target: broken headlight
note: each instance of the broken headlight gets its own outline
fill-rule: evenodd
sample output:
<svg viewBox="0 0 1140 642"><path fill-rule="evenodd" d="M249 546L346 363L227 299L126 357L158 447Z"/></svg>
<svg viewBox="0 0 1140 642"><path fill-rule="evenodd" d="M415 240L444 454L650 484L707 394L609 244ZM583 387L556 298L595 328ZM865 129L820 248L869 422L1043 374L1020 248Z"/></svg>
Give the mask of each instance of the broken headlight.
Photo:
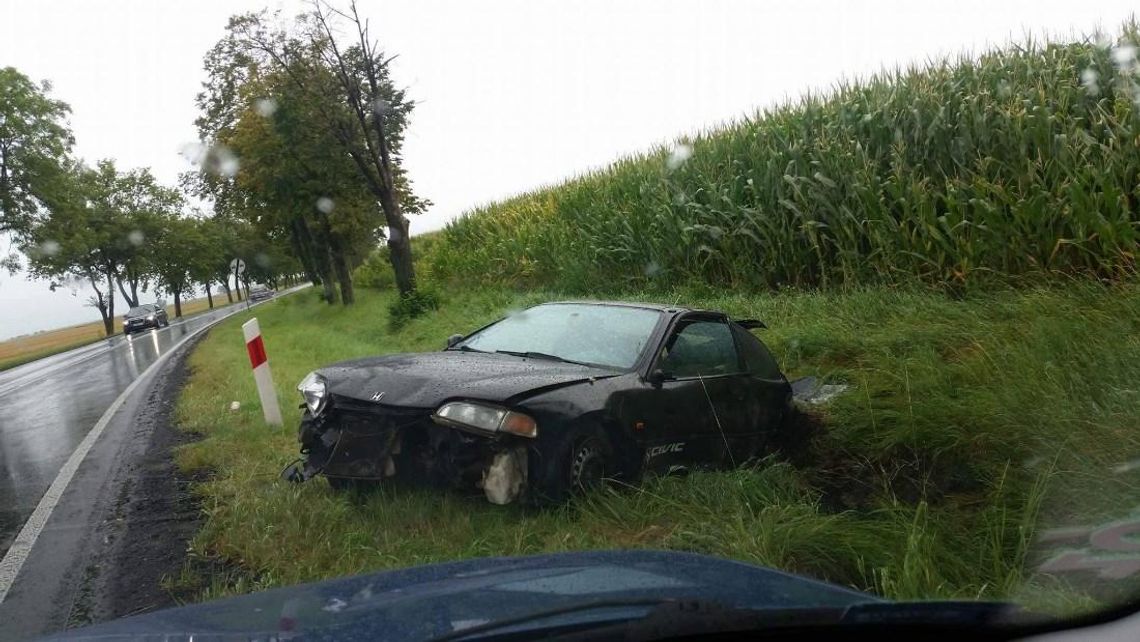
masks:
<svg viewBox="0 0 1140 642"><path fill-rule="evenodd" d="M302 395L305 403L311 415L315 417L318 416L326 404L327 396L327 382L324 377L315 372L309 374L298 384L297 389Z"/></svg>
<svg viewBox="0 0 1140 642"><path fill-rule="evenodd" d="M493 406L469 402L449 402L440 407L431 417L438 423L447 424L489 433L504 432L531 438L538 436L536 422L528 415Z"/></svg>

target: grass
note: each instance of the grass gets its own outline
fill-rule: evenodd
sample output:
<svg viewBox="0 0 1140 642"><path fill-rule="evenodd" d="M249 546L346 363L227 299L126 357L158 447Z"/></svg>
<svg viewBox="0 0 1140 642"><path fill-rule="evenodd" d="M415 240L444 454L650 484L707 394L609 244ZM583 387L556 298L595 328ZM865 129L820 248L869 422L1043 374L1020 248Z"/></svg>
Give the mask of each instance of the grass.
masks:
<svg viewBox="0 0 1140 642"><path fill-rule="evenodd" d="M213 470L213 478L197 487L207 520L192 545L195 555L230 563L242 572L214 577L204 595L210 596L356 573L460 558L596 548L646 547L703 552L769 565L896 597L1017 598L1046 609L1068 611L1089 607L1095 600L1061 580L1032 572L1045 552L1033 544L1036 529L1114 518L1120 506L1140 499L1135 472L1111 477L1106 470L1140 447L1136 415L1140 369L1140 285L1073 284L975 294L959 299L928 291L869 288L847 293L717 294L702 288L626 295L728 310L739 317L762 317L772 328L763 335L788 373L853 384L853 390L820 411L825 430L790 461L778 454L746 470L650 480L641 488L606 491L551 511L491 506L481 498L389 487L370 494L336 495L322 481L296 486L277 481L278 471L297 455L293 424L273 429L262 424L240 330L244 312L216 327L191 357L192 376L178 403L179 422L205 438L178 451L180 467ZM277 300L257 310L279 395L287 408L298 400L292 386L310 370L336 360L375 353L440 349L449 334L470 330L510 309L561 296L557 292L468 289L443 292L440 308L392 330L385 315L394 296L362 289L358 305L347 309L319 304L310 292Z"/></svg>
<svg viewBox="0 0 1140 642"><path fill-rule="evenodd" d="M1135 23L1124 24L1118 50L1090 40L1066 44L1031 42L971 59L948 60L926 68L897 70L764 111L728 126L679 139L674 146L635 155L567 182L480 207L449 224L429 263L435 276L464 282L541 284L584 293L625 290L697 281L733 288L826 287L918 281L957 288L1023 274L1081 274L1112 278L1135 273L1140 226L1134 185L1140 149L1134 142L1140 115L1136 64L1128 58L1139 38Z"/></svg>
<svg viewBox="0 0 1140 642"><path fill-rule="evenodd" d="M0 342L0 370L6 369L90 344L106 338L103 323L99 321L24 335ZM190 316L209 309L208 300L204 297L187 301L182 304L183 316ZM167 306L169 316L174 319L174 308L172 304ZM215 308L227 305L224 301L219 303L215 297ZM116 325L121 323L121 318L116 318ZM116 326L116 330L121 332L121 327Z"/></svg>

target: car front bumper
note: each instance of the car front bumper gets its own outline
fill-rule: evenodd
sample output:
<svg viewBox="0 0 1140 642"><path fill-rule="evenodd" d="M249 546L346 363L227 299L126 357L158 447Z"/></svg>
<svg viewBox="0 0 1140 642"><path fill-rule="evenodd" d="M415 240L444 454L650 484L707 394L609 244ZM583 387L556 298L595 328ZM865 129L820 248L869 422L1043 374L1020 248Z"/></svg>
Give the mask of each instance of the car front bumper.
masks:
<svg viewBox="0 0 1140 642"><path fill-rule="evenodd" d="M430 410L406 410L381 407L346 407L335 403L316 419L306 412L298 431L302 457L300 461L283 472L283 477L295 481L303 481L317 475L335 478L378 481L393 478L418 485L463 490L482 489L491 502L503 504L514 500L525 491L527 449L521 438L508 435L489 437L433 423Z"/></svg>

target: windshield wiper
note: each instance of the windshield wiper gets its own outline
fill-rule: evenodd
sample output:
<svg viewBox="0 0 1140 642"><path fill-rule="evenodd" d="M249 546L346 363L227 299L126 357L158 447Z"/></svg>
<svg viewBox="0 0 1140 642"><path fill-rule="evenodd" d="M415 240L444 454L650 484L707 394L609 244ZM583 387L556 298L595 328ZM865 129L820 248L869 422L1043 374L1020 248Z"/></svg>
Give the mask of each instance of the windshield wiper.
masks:
<svg viewBox="0 0 1140 642"><path fill-rule="evenodd" d="M548 360L579 365L592 365L583 362L571 360L559 356L541 352L530 351L495 350L496 353L505 354L526 358L530 358Z"/></svg>
<svg viewBox="0 0 1140 642"><path fill-rule="evenodd" d="M460 345L446 348L447 351L455 351L472 352L485 353L488 351L476 349L466 345Z"/></svg>

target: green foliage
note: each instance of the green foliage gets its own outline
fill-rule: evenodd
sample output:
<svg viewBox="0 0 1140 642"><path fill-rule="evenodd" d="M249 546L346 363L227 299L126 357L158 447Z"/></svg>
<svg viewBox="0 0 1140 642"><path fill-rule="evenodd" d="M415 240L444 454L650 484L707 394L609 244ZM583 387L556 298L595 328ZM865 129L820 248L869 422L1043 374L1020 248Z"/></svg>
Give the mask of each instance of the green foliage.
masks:
<svg viewBox="0 0 1140 642"><path fill-rule="evenodd" d="M440 304L439 296L432 290L421 285L416 290L397 296L396 300L391 303L388 309L390 327L399 328L405 325L411 320L439 308Z"/></svg>
<svg viewBox="0 0 1140 642"><path fill-rule="evenodd" d="M840 84L829 96L813 96L766 111L725 128L682 139L674 150L659 149L629 158L582 177L475 210L449 225L432 265L437 278L488 283L546 283L580 292L646 287L663 288L697 280L720 287L845 286L863 283L920 281L959 285L1029 273L1070 273L1112 278L1135 273L1140 217L1136 179L1140 158L1134 65L1119 67L1110 48L1088 41L1069 44L1030 44L968 60L946 61L927 68L884 73L865 82ZM1137 26L1125 25L1120 44L1138 43Z"/></svg>
<svg viewBox="0 0 1140 642"><path fill-rule="evenodd" d="M760 333L791 378L809 374L852 385L850 392L815 410L824 427L792 467L776 456L741 470L647 480L643 487L602 492L553 511L494 506L459 493L386 487L358 496L333 494L320 480L299 487L277 482L276 473L297 454L293 430L268 431L261 424L256 391L240 349L242 313L218 326L191 358L193 375L177 406L181 425L205 437L178 452L181 466L214 470L215 475L196 489L210 508L193 550L241 565L257 583L213 586L216 594L467 557L600 548L648 548L696 551L775 566L900 598L1014 599L1056 613L1092 608L1096 601L1033 569L1049 551L1035 542L1042 528L1104 523L1140 502L1140 484L1134 474L1110 475L1107 471L1140 447L1135 428L1140 359L1140 284L1111 287L1076 282L1059 286L990 291L955 299L929 290L866 288L845 292L773 294L629 292L624 299L654 299L763 319L772 328ZM441 349L448 334L469 332L513 309L564 296L561 292L458 288L443 291L438 309L392 329L384 317L396 294L363 291L354 310L332 310L303 295L280 299L257 310L283 401L294 397L293 385L308 372L329 362L382 353ZM233 399L243 404L236 414L226 408Z"/></svg>
<svg viewBox="0 0 1140 642"><path fill-rule="evenodd" d="M62 195L58 191L67 188L59 183L66 178L66 168L73 138L66 122L70 109L66 103L50 98L51 85L46 81L38 86L13 67L0 68L0 182L0 231L23 231L40 206L49 206Z"/></svg>

